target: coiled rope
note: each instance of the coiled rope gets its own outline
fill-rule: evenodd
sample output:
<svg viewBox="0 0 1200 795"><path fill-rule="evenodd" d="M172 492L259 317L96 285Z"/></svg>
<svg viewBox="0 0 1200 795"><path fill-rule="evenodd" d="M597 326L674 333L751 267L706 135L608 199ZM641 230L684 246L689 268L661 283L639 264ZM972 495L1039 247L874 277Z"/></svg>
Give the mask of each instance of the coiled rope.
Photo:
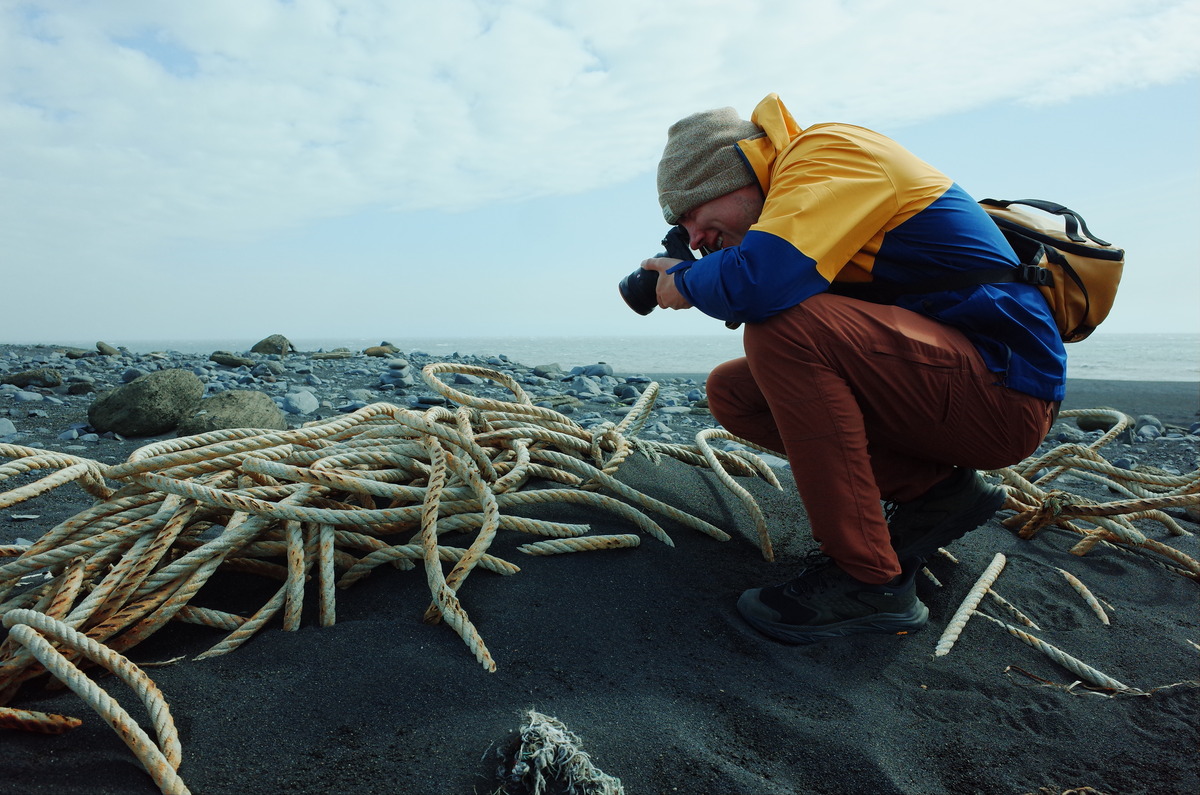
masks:
<svg viewBox="0 0 1200 795"><path fill-rule="evenodd" d="M634 489L612 476L633 451L712 468L756 517L764 557L770 557L770 542L757 503L731 476L761 476L778 488L774 474L751 454L714 449L708 439L734 437L707 432L689 446L635 439L653 406L659 385L651 383L620 423L584 428L560 412L535 404L509 375L477 366L436 363L421 373L430 387L459 405L455 410L437 407L421 412L379 402L340 417L285 431L233 429L152 443L115 466L15 445L0 445L0 480L49 468L55 472L0 495L0 507L8 507L74 481L98 499L97 504L46 532L34 545L0 547L0 614L10 633L0 648L0 724L45 732L65 731L76 720L6 707L23 683L47 673L77 692L122 736L163 792L187 792L177 773L181 752L167 706L147 676L121 654L172 621L202 624L229 634L195 659L229 653L278 615L286 631L299 629L306 581L315 580L321 626L336 622L336 593L387 562L401 569L422 566L431 595L424 621L450 625L486 670L497 665L456 595L476 567L507 576L520 568L488 552L499 531L516 531L543 539L517 548L530 555L635 547L640 535L589 535L590 526L531 519L503 513L518 506L551 502L601 508L661 543L674 544L652 513L722 540L730 536L704 520ZM191 603L217 571L245 571L281 580L279 588L252 616L239 616ZM96 664L115 672L143 698L159 740L157 744L83 671ZM447 386L438 376L455 372L484 377L507 388L512 401L470 395ZM465 547L447 545L442 537L454 533L475 533Z"/></svg>

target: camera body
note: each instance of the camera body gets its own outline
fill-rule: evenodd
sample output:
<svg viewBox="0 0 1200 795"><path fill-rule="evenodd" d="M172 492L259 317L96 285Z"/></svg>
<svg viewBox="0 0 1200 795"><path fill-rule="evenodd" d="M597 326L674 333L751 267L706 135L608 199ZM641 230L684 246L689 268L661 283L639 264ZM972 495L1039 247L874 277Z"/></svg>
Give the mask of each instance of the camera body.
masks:
<svg viewBox="0 0 1200 795"><path fill-rule="evenodd" d="M619 292L629 307L641 315L647 315L657 307L656 287L659 275L658 271L639 268L632 273L623 278L619 284ZM661 242L665 251L657 256L692 261L696 258L689 247L689 236L685 227L676 225L670 229Z"/></svg>

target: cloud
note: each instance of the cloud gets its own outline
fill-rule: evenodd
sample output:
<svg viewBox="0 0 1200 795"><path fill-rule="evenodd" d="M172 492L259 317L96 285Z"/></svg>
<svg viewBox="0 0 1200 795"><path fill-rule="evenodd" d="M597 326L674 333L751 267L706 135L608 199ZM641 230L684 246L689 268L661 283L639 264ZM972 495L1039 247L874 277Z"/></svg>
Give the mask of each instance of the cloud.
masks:
<svg viewBox="0 0 1200 795"><path fill-rule="evenodd" d="M698 109L733 104L746 114L767 91L778 91L804 122L835 119L895 126L1002 101L1057 103L1081 95L1177 80L1200 70L1194 35L1200 27L1200 4L1194 0L982 3L851 0L787 3L656 2L634 0L582 3L446 0L430 3L228 0L172 3L118 2L0 3L0 207L14 230L14 251L64 257L100 249L117 259L159 240L235 240L381 205L404 210L472 208L522 198L579 193L622 182L652 169L670 121Z"/></svg>

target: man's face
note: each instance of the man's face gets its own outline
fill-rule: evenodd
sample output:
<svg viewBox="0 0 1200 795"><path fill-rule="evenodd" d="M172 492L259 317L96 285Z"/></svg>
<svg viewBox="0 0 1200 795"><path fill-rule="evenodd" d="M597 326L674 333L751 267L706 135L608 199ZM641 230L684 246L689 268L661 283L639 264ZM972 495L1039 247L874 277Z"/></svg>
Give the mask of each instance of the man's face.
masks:
<svg viewBox="0 0 1200 795"><path fill-rule="evenodd" d="M757 185L750 185L702 204L688 212L679 222L689 232L689 244L692 249L713 250L739 245L745 234L760 216L764 203L762 192Z"/></svg>

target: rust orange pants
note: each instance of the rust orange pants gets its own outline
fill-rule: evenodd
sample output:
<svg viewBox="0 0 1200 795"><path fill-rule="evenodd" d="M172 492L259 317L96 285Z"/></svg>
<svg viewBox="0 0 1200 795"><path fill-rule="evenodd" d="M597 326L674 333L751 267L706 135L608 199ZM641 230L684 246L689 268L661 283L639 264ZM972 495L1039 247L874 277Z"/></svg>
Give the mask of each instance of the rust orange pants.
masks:
<svg viewBox="0 0 1200 795"><path fill-rule="evenodd" d="M780 314L743 328L745 357L721 364L707 380L708 401L715 417L728 431L786 456L820 548L852 576L867 583L883 583L900 573L880 500L910 501L950 475L953 468L993 469L1011 465L1030 455L1050 430L1056 404L999 385L967 338L959 331L907 310L821 293Z"/></svg>

